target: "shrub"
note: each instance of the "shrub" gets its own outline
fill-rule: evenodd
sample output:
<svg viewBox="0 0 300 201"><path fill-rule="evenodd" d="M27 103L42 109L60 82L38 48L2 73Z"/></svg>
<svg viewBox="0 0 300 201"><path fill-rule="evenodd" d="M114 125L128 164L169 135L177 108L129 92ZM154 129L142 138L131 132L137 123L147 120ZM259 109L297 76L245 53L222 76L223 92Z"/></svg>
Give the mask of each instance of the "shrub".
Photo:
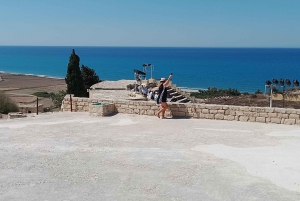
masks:
<svg viewBox="0 0 300 201"><path fill-rule="evenodd" d="M11 100L6 94L0 91L0 113L5 114L7 114L11 112L18 112L19 110L19 109L16 103Z"/></svg>
<svg viewBox="0 0 300 201"><path fill-rule="evenodd" d="M256 92L255 90L255 94L262 94L262 93L259 88Z"/></svg>
<svg viewBox="0 0 300 201"><path fill-rule="evenodd" d="M62 102L64 98L67 93L68 92L61 90L63 91L59 91L58 93L51 93L50 96L54 104L54 107L58 108L61 107Z"/></svg>
<svg viewBox="0 0 300 201"><path fill-rule="evenodd" d="M199 92L193 92L192 91L191 96L194 96L196 98L206 99L207 98L211 98L225 96L239 96L242 94L236 89L230 89L232 88L226 89L218 89L214 87L210 88L206 89L208 90L199 90Z"/></svg>
<svg viewBox="0 0 300 201"><path fill-rule="evenodd" d="M50 94L47 92L36 92L34 93L32 94L38 97L50 98Z"/></svg>

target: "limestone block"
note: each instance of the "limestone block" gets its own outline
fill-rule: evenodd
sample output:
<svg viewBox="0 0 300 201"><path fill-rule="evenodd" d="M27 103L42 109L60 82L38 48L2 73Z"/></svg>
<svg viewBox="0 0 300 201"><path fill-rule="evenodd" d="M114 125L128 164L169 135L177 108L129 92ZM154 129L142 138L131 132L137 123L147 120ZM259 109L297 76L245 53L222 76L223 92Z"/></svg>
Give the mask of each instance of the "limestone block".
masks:
<svg viewBox="0 0 300 201"><path fill-rule="evenodd" d="M151 106L143 106L142 109L145 110L151 109Z"/></svg>
<svg viewBox="0 0 300 201"><path fill-rule="evenodd" d="M267 117L266 118L266 123L270 123L271 122L271 118Z"/></svg>
<svg viewBox="0 0 300 201"><path fill-rule="evenodd" d="M214 110L222 110L222 106L220 105L213 105L211 109Z"/></svg>
<svg viewBox="0 0 300 201"><path fill-rule="evenodd" d="M243 122L247 122L249 119L249 117L247 116L239 116L239 121Z"/></svg>
<svg viewBox="0 0 300 201"><path fill-rule="evenodd" d="M231 106L228 108L234 111L240 111L240 106Z"/></svg>
<svg viewBox="0 0 300 201"><path fill-rule="evenodd" d="M198 104L198 108L203 109L207 109L206 106L208 105L204 104L200 104L199 106Z"/></svg>
<svg viewBox="0 0 300 201"><path fill-rule="evenodd" d="M295 125L296 123L296 119L285 119L284 122L285 125Z"/></svg>
<svg viewBox="0 0 300 201"><path fill-rule="evenodd" d="M277 113L268 113L267 117L272 118L277 118Z"/></svg>
<svg viewBox="0 0 300 201"><path fill-rule="evenodd" d="M173 116L176 117L181 117L185 116L186 113L185 112L175 111L177 112L172 112Z"/></svg>
<svg viewBox="0 0 300 201"><path fill-rule="evenodd" d="M290 114L289 117L289 119L295 119L299 120L299 114Z"/></svg>
<svg viewBox="0 0 300 201"><path fill-rule="evenodd" d="M285 114L286 113L286 109L284 108L274 108L274 112L279 113Z"/></svg>
<svg viewBox="0 0 300 201"><path fill-rule="evenodd" d="M224 118L224 120L232 121L235 120L235 116L231 115L225 115Z"/></svg>
<svg viewBox="0 0 300 201"><path fill-rule="evenodd" d="M229 108L229 106L225 105L223 106L222 107L223 110L228 110Z"/></svg>
<svg viewBox="0 0 300 201"><path fill-rule="evenodd" d="M138 107L136 105L130 104L128 107L132 109L136 109Z"/></svg>
<svg viewBox="0 0 300 201"><path fill-rule="evenodd" d="M209 112L211 114L217 114L218 112L218 110L211 109Z"/></svg>
<svg viewBox="0 0 300 201"><path fill-rule="evenodd" d="M286 109L286 113L289 114L296 114L298 112L294 109Z"/></svg>
<svg viewBox="0 0 300 201"><path fill-rule="evenodd" d="M199 118L201 119L205 119L205 116L204 115L206 114L200 113L199 114Z"/></svg>
<svg viewBox="0 0 300 201"><path fill-rule="evenodd" d="M281 124L281 118L271 118L271 123L280 124Z"/></svg>
<svg viewBox="0 0 300 201"><path fill-rule="evenodd" d="M134 110L130 108L126 108L125 112L126 110L126 113L131 114L133 114Z"/></svg>
<svg viewBox="0 0 300 201"><path fill-rule="evenodd" d="M235 114L235 116L243 116L245 114L241 111L236 111Z"/></svg>
<svg viewBox="0 0 300 201"><path fill-rule="evenodd" d="M283 118L288 119L289 118L289 114L278 113L278 118Z"/></svg>
<svg viewBox="0 0 300 201"><path fill-rule="evenodd" d="M296 120L296 125L300 125L300 120Z"/></svg>
<svg viewBox="0 0 300 201"><path fill-rule="evenodd" d="M204 114L209 114L209 110L207 109L202 109L201 113L202 112Z"/></svg>
<svg viewBox="0 0 300 201"><path fill-rule="evenodd" d="M249 117L249 122L256 122L256 117L252 116L253 117Z"/></svg>
<svg viewBox="0 0 300 201"><path fill-rule="evenodd" d="M180 107L179 110L179 112L188 112L188 109L185 107Z"/></svg>
<svg viewBox="0 0 300 201"><path fill-rule="evenodd" d="M206 108L212 110L217 110L222 109L222 106L216 105L206 105Z"/></svg>
<svg viewBox="0 0 300 201"><path fill-rule="evenodd" d="M196 108L196 112L195 110L196 113L201 113L201 109L200 108Z"/></svg>
<svg viewBox="0 0 300 201"><path fill-rule="evenodd" d="M128 105L124 104L120 106L122 107L120 108L128 108Z"/></svg>
<svg viewBox="0 0 300 201"><path fill-rule="evenodd" d="M249 111L249 107L247 106L242 106L244 107L240 107L240 111Z"/></svg>
<svg viewBox="0 0 300 201"><path fill-rule="evenodd" d="M227 115L231 114L230 113L230 111L231 110L228 109L224 110L224 114Z"/></svg>
<svg viewBox="0 0 300 201"><path fill-rule="evenodd" d="M215 119L219 120L223 120L224 118L224 114L216 114L215 117Z"/></svg>
<svg viewBox="0 0 300 201"><path fill-rule="evenodd" d="M155 114L155 110L150 109L152 110L147 110L147 115L153 116Z"/></svg>
<svg viewBox="0 0 300 201"><path fill-rule="evenodd" d="M266 123L266 117L256 117L256 122Z"/></svg>
<svg viewBox="0 0 300 201"><path fill-rule="evenodd" d="M134 109L134 114L140 114L140 110L138 109Z"/></svg>
<svg viewBox="0 0 300 201"><path fill-rule="evenodd" d="M268 113L258 113L258 116L261 117L268 117Z"/></svg>
<svg viewBox="0 0 300 201"><path fill-rule="evenodd" d="M172 115L171 111L166 111L165 114L166 117L172 117Z"/></svg>
<svg viewBox="0 0 300 201"><path fill-rule="evenodd" d="M219 114L223 114L224 116L225 112L224 110L218 110L217 113Z"/></svg>
<svg viewBox="0 0 300 201"><path fill-rule="evenodd" d="M157 106L151 106L150 109L153 110L158 110L159 108L159 106L155 105ZM172 107L172 109L173 109L173 108Z"/></svg>
<svg viewBox="0 0 300 201"><path fill-rule="evenodd" d="M244 114L244 116L251 117L255 115L256 113L248 111L245 111Z"/></svg>
<svg viewBox="0 0 300 201"><path fill-rule="evenodd" d="M193 118L199 118L199 113L193 113Z"/></svg>
<svg viewBox="0 0 300 201"><path fill-rule="evenodd" d="M230 115L232 116L236 116L236 111L232 110L230 110Z"/></svg>
<svg viewBox="0 0 300 201"><path fill-rule="evenodd" d="M186 117L193 117L193 113L187 112L185 114Z"/></svg>
<svg viewBox="0 0 300 201"><path fill-rule="evenodd" d="M275 110L276 109L272 108L268 107L270 108L265 108L265 112L270 113L274 113Z"/></svg>
<svg viewBox="0 0 300 201"><path fill-rule="evenodd" d="M234 120L237 121L239 120L239 116L235 116Z"/></svg>
<svg viewBox="0 0 300 201"><path fill-rule="evenodd" d="M83 106L84 104L84 102L79 102L78 104L79 106Z"/></svg>
<svg viewBox="0 0 300 201"><path fill-rule="evenodd" d="M214 119L215 117L215 115L213 114L204 114L205 119Z"/></svg>
<svg viewBox="0 0 300 201"><path fill-rule="evenodd" d="M192 113L196 112L196 109L192 107L187 108L188 110L188 112Z"/></svg>

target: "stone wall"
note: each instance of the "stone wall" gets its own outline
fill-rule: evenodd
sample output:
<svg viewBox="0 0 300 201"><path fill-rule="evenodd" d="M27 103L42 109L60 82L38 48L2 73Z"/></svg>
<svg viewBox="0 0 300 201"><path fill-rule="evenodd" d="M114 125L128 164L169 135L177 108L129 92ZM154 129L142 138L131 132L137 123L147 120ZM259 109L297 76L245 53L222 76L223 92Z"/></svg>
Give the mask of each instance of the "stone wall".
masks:
<svg viewBox="0 0 300 201"><path fill-rule="evenodd" d="M271 108L267 107L256 107L238 106L218 105L214 105L191 103L169 103L169 108L166 112L166 117L183 117L188 118L211 119L233 121L252 122L269 123L293 125L300 125L300 109ZM114 113L122 113L144 115L148 115L152 116L157 114L159 107L154 101L144 101L114 100L106 100L83 98L72 97L72 110L75 112L89 112L89 106L94 103L114 103ZM70 111L71 108L70 103L70 97L68 94L64 99L62 105L62 111Z"/></svg>

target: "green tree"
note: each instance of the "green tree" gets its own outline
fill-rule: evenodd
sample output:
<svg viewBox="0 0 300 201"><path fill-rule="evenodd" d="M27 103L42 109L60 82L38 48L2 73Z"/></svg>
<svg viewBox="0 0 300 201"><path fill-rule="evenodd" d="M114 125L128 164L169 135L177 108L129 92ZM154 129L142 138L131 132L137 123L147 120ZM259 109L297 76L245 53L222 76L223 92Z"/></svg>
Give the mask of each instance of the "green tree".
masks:
<svg viewBox="0 0 300 201"><path fill-rule="evenodd" d="M86 96L86 91L83 82L83 80L79 65L80 61L80 59L78 55L76 55L74 48L72 51L71 57L70 55L69 61L66 78L65 79L67 86L67 93L74 94L75 97L82 97Z"/></svg>
<svg viewBox="0 0 300 201"><path fill-rule="evenodd" d="M85 91L87 91L87 89L88 89L93 85L102 81L100 80L98 75L95 73L94 69L92 69L87 66L82 65L81 68L81 72L83 80L84 85L85 87Z"/></svg>

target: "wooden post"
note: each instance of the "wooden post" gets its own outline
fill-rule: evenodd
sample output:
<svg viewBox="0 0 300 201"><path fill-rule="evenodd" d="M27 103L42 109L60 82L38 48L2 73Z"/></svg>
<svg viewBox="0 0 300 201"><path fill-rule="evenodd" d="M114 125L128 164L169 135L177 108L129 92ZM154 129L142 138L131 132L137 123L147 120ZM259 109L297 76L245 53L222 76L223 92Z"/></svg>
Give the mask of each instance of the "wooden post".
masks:
<svg viewBox="0 0 300 201"><path fill-rule="evenodd" d="M71 113L72 111L72 98L70 93L70 107L71 105L70 109L71 107Z"/></svg>
<svg viewBox="0 0 300 201"><path fill-rule="evenodd" d="M37 96L37 101L36 110L37 110L36 114L38 115L38 98Z"/></svg>

